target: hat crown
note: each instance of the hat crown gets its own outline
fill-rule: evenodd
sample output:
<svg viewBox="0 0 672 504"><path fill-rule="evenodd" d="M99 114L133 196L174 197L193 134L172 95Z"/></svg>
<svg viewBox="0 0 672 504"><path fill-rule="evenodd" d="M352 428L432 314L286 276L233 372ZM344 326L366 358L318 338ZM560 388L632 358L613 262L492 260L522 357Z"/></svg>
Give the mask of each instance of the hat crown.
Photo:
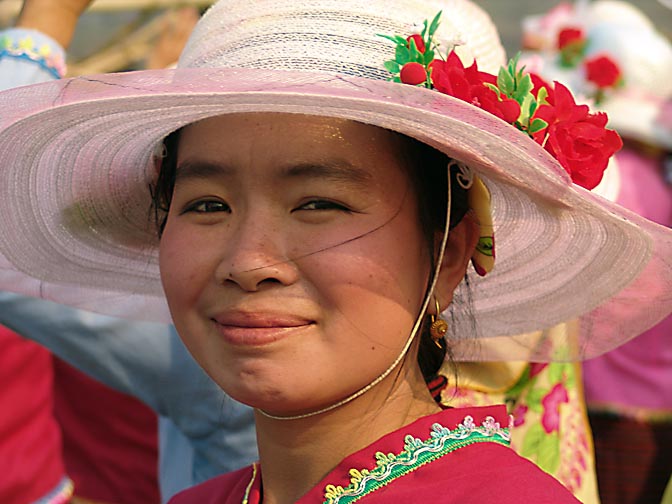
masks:
<svg viewBox="0 0 672 504"><path fill-rule="evenodd" d="M440 26L435 35L443 54L457 43L461 45L460 54L463 59L477 58L480 70L495 72L504 61L505 53L494 25L487 14L468 0L421 1L407 0L320 0L316 1L238 0L220 0L202 18L195 28L177 65L182 68L248 68L296 71L314 71L384 80L390 76L383 66L384 61L394 58L393 44L377 34L404 35L420 32L424 20L431 20L439 11L443 11Z"/></svg>
<svg viewBox="0 0 672 504"><path fill-rule="evenodd" d="M588 55L609 54L619 65L623 73L627 89L635 89L663 98L672 97L672 44L652 27L647 27L640 24L629 24L619 20L595 20L589 31Z"/></svg>
<svg viewBox="0 0 672 504"><path fill-rule="evenodd" d="M588 11L589 23L613 23L617 25L626 25L647 30L655 30L655 26L651 21L641 10L631 3L627 1L617 0L598 0L590 3Z"/></svg>

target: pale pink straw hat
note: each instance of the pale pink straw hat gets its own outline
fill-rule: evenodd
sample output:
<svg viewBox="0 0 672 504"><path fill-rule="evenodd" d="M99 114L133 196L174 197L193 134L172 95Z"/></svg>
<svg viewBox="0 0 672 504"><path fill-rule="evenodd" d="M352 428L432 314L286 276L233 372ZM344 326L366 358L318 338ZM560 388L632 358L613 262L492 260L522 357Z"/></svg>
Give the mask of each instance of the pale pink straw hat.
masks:
<svg viewBox="0 0 672 504"><path fill-rule="evenodd" d="M564 168L532 139L509 124L475 106L435 91L386 81L389 75L382 64L394 54L394 44L376 34L405 34L443 8L443 21L436 35L445 48L460 40L460 54L475 56L482 70L494 72L504 56L495 31L487 16L468 1L340 0L291 1L263 0L223 0L212 8L197 26L177 69L82 77L0 93L0 216L0 251L6 258L0 286L111 314L154 320L169 320L158 274L156 234L150 222L149 185L155 175L153 159L163 137L181 126L211 116L236 112L276 112L310 114L350 119L394 130L426 142L471 167L491 189L498 258L494 270L483 279L470 272L475 326L458 301L455 308L456 333L466 339L499 337L506 352L484 349L472 354L458 346L458 358L565 359L594 356L636 335L672 311L672 233L573 184ZM578 340L569 340L566 332L549 330L570 319L579 327ZM552 339L517 335L546 328Z"/></svg>

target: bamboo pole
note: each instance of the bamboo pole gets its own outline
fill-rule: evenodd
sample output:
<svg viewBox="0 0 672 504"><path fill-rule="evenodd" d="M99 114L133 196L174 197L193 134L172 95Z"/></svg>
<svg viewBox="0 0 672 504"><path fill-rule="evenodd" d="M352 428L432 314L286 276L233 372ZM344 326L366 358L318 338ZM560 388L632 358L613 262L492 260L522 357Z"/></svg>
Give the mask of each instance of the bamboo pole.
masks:
<svg viewBox="0 0 672 504"><path fill-rule="evenodd" d="M163 22L168 13L154 19L138 27L129 33L122 33L105 48L81 61L68 63L68 72L69 76L87 74L111 72L121 70L133 63L143 60L149 54L152 44L159 36L163 27Z"/></svg>

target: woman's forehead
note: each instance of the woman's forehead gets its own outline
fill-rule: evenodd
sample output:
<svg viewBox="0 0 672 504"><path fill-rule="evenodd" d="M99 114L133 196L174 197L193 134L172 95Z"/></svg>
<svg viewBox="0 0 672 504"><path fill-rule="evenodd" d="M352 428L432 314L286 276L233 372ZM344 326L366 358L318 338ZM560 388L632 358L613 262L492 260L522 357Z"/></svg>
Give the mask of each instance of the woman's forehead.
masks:
<svg viewBox="0 0 672 504"><path fill-rule="evenodd" d="M185 127L181 133L178 154L178 166L188 162L222 163L234 166L258 163L268 164L284 169L288 166L309 166L313 163L332 167L382 165L401 165L403 159L400 135L378 127L344 119L297 114L269 113L229 114L206 119Z"/></svg>
<svg viewBox="0 0 672 504"><path fill-rule="evenodd" d="M358 144L371 144L375 142L392 142L398 135L389 130L375 126L347 119L300 114L278 113L237 113L212 117L184 126L182 135L190 139L200 136L215 136L221 138L225 136L230 138L257 137L262 140L269 135L316 141L331 142L354 146Z"/></svg>

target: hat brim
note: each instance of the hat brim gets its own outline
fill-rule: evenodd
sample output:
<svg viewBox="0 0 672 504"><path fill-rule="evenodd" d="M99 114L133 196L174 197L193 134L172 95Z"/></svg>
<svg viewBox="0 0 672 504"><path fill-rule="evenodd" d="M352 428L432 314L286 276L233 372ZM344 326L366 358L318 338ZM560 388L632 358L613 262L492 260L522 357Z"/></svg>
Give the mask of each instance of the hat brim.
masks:
<svg viewBox="0 0 672 504"><path fill-rule="evenodd" d="M388 82L311 73L239 69L176 69L83 77L12 90L0 94L0 158L3 162L0 190L0 249L15 272L0 279L0 288L33 294L38 285L41 296L63 302L64 291L69 304L114 315L161 321L169 321L159 277L156 233L151 223L149 184L155 176L152 155L163 136L187 124L224 113L281 112L345 118L393 130L418 139L471 166L491 190L497 249L496 269L484 279L470 274L473 309L464 310L460 298L468 294L458 291L453 316L458 334L487 338L528 333L577 318L580 330L578 340L541 341L536 336L514 346L507 359L543 360L594 356L642 332L672 311L672 239L669 231L573 185L563 167L533 140L510 125L472 105L434 91ZM468 358L494 358L486 346Z"/></svg>

